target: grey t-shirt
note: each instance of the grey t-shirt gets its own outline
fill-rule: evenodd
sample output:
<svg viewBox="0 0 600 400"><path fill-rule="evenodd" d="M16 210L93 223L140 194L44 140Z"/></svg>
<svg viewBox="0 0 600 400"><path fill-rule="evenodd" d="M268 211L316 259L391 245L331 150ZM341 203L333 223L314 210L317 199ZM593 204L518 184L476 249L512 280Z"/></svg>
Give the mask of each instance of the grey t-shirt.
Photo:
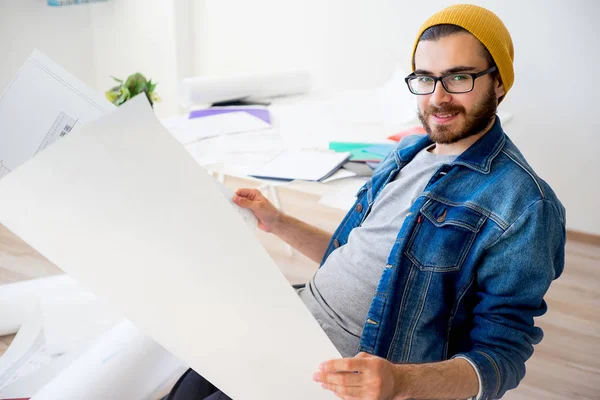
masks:
<svg viewBox="0 0 600 400"><path fill-rule="evenodd" d="M452 162L456 156L436 155L424 149L415 156L413 160L400 171L394 180L386 185L374 203L371 211L361 226L351 231L347 244L333 251L325 262L303 289L298 290L299 295L344 358L356 355L359 345L364 323L372 300L389 255L406 216L413 202L420 196L431 177L439 165Z"/></svg>

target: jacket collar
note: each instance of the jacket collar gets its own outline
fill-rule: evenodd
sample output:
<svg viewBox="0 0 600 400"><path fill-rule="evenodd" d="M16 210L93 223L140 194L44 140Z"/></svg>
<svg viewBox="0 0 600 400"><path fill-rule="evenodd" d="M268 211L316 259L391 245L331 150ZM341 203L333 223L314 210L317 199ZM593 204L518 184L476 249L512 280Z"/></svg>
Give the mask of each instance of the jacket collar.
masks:
<svg viewBox="0 0 600 400"><path fill-rule="evenodd" d="M499 117L496 115L494 124L490 130L477 141L455 159L452 165L462 165L482 173L486 174L490 172L491 164L495 157L499 154L505 143L506 139ZM426 134L413 144L404 148L397 149L396 154L402 163L407 163L411 161L417 153L433 143Z"/></svg>

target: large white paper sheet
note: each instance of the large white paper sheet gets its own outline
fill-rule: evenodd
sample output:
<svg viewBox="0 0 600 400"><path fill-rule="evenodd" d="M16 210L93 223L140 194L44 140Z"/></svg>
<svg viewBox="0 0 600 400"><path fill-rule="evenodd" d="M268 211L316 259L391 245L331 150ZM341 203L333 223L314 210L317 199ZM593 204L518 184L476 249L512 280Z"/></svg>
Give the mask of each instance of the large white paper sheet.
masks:
<svg viewBox="0 0 600 400"><path fill-rule="evenodd" d="M90 290L118 305L127 317L151 337L235 399L334 399L333 395L311 379L320 362L341 356L255 237L213 183L213 178L205 172L156 119L145 98L138 96L107 116L64 138L0 181L0 222Z"/></svg>
<svg viewBox="0 0 600 400"><path fill-rule="evenodd" d="M36 50L32 53L19 72L0 97L0 179L60 138L115 109L113 105L104 98L93 91L43 54Z"/></svg>

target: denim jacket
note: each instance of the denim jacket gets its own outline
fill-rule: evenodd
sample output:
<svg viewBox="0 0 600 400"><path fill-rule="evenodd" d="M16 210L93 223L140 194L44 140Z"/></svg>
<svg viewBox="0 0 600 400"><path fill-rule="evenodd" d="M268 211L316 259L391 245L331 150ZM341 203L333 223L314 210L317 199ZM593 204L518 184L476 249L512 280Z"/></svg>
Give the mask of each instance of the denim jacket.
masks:
<svg viewBox="0 0 600 400"><path fill-rule="evenodd" d="M459 356L468 359L479 373L483 399L501 398L506 391L516 387L525 374L525 361L533 354L533 345L539 343L543 336L542 330L534 325L534 318L544 314L548 306L543 298L553 280L559 277L564 267L565 227L565 210L550 187L538 177L502 129L497 117L494 127L450 164L441 165L433 175L419 198L414 202L389 255L365 322L359 350L385 358L394 363L419 363L440 361ZM412 136L403 139L395 150L375 170L373 176L358 192L356 201L332 237L321 265L333 250L347 243L350 232L364 221L380 192L418 152L433 143L425 136Z"/></svg>

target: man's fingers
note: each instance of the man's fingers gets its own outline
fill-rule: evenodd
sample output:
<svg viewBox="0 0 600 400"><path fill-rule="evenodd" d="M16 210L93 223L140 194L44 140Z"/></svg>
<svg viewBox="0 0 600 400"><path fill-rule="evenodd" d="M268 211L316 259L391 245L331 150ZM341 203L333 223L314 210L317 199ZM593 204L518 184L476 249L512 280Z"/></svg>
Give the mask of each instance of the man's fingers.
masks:
<svg viewBox="0 0 600 400"><path fill-rule="evenodd" d="M323 383L336 385L347 386L351 387L360 385L364 379L364 375L352 372L341 372L327 373L323 372L321 373L317 373L313 376L315 380Z"/></svg>
<svg viewBox="0 0 600 400"><path fill-rule="evenodd" d="M255 189L243 188L241 188L236 190L235 194L241 197L247 198L250 200L256 200L261 197L261 194L259 190Z"/></svg>
<svg viewBox="0 0 600 400"><path fill-rule="evenodd" d="M322 388L332 391L339 397L343 399L362 398L361 394L364 394L364 388L356 387L347 387L331 384L322 383Z"/></svg>
<svg viewBox="0 0 600 400"><path fill-rule="evenodd" d="M339 359L327 361L321 364L320 367L321 371L326 372L353 372L355 371L360 372L364 370L365 366L365 360L358 358L342 358L344 359Z"/></svg>
<svg viewBox="0 0 600 400"><path fill-rule="evenodd" d="M244 208L254 209L258 206L257 202L256 202L251 199L244 197L240 196L236 194L233 198L234 203Z"/></svg>

